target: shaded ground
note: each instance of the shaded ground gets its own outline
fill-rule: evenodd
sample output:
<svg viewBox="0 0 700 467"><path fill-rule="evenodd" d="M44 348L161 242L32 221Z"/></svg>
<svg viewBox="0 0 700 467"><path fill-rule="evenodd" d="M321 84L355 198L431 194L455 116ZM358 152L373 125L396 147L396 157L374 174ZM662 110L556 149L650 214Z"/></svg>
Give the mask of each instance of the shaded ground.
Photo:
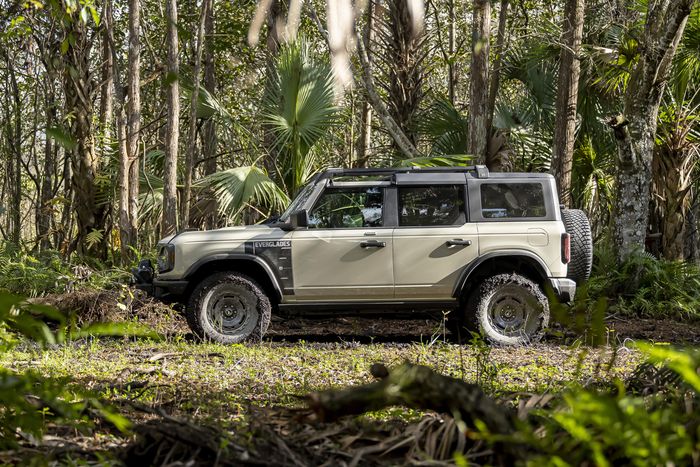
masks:
<svg viewBox="0 0 700 467"><path fill-rule="evenodd" d="M200 464L265 465L273 458L278 465L388 465L420 463L427 458L452 464L451 452L462 439L452 418L397 407L324 425L312 420L306 407L305 396L314 391L371 382L368 368L378 361L391 367L407 361L428 366L438 372L480 385L490 394L511 407L539 407L572 382L606 386L616 379L627 379L641 362L629 339L649 339L659 342L700 344L700 324L678 323L670 320L608 319L608 345L600 348L581 347L578 337L555 326L543 343L527 347L511 348L451 344L440 320L405 320L346 317L327 319L274 319L264 343L226 346L194 342L181 315L160 304L111 292L85 293L51 297L47 301L58 308L79 310L80 322L129 320L145 323L167 336L164 342L124 339L85 340L43 351L27 343L1 357L2 364L17 371L33 370L50 377L71 376L76 387L93 391L129 417L134 423L133 435L123 435L97 418L95 428L84 433L53 425L44 441L25 439L21 450L0 452L0 463L21 463L32 457L85 460L100 463L118 458L130 465L165 465L194 458ZM490 453L477 442L465 450L472 462L488 461Z"/></svg>
<svg viewBox="0 0 700 467"><path fill-rule="evenodd" d="M363 343L380 342L429 342L442 339L446 333L443 322L439 319L413 319L409 320L340 316L335 318L313 319L294 317L286 318L274 317L267 334L268 339L275 341L292 341L306 340L316 342L337 342L354 341ZM65 312L75 312L80 323L107 321L138 321L148 325L158 332L171 336L187 336L190 331L183 317L177 312L157 301L132 295L127 291L79 291L68 294L54 295L40 300ZM609 344L623 344L626 339L638 339L681 344L700 344L700 322L680 322L669 319L649 319L613 316L606 320ZM578 336L565 332L555 324L553 333L546 337L545 342L556 343L575 341Z"/></svg>

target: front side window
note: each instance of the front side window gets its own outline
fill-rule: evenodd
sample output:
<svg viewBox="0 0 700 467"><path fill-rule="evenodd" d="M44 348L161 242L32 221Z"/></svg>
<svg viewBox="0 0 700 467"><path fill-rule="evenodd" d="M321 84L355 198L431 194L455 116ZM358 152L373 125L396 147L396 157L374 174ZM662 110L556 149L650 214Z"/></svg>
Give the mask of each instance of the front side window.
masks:
<svg viewBox="0 0 700 467"><path fill-rule="evenodd" d="M379 187L355 187L351 188L330 188L325 191L309 214L309 228L329 229L334 228L348 228L379 227L383 226L383 189Z"/></svg>
<svg viewBox="0 0 700 467"><path fill-rule="evenodd" d="M399 226L430 226L461 225L466 222L464 208L464 188L460 185L439 185L427 187L399 187L398 191L399 205Z"/></svg>
<svg viewBox="0 0 700 467"><path fill-rule="evenodd" d="M481 212L483 218L538 218L547 216L544 198L543 187L541 183L485 183L480 186L481 198Z"/></svg>

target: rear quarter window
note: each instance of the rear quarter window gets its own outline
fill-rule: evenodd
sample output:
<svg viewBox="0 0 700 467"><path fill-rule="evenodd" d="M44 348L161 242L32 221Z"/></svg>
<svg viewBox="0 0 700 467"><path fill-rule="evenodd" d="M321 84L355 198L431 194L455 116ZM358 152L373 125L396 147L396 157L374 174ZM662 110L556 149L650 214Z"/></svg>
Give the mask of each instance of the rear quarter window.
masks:
<svg viewBox="0 0 700 467"><path fill-rule="evenodd" d="M547 218L547 211L542 182L519 182L517 183L483 183L480 187L481 216L485 219L518 218Z"/></svg>

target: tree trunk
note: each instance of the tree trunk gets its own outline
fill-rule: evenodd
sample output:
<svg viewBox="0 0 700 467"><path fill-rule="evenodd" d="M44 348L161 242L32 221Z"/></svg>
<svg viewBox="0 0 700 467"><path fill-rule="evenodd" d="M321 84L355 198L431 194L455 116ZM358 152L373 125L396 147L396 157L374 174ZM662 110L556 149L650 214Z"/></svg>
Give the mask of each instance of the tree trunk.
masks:
<svg viewBox="0 0 700 467"><path fill-rule="evenodd" d="M618 160L617 195L614 214L614 236L618 259L622 261L636 249L644 248L649 215L649 208L652 162L659 107L672 61L689 15L693 0L672 0L649 5L645 27L645 34L641 35L639 48L640 56L637 64L631 74L626 90L623 115L614 118L608 124L613 128L618 150Z"/></svg>
<svg viewBox="0 0 700 467"><path fill-rule="evenodd" d="M106 215L106 206L97 203L98 190L95 182L99 171L99 164L95 149L93 96L95 89L95 85L90 67L90 58L92 41L88 33L88 27L76 14L63 24L69 29L65 32L74 38L63 58L65 62L63 69L64 92L67 112L72 115L70 132L74 145L70 153L72 169L71 185L74 197L74 207L77 223L77 234L71 243L68 252L76 251L81 255L88 255L104 259L106 255L106 236L104 230Z"/></svg>
<svg viewBox="0 0 700 467"><path fill-rule="evenodd" d="M384 80L380 84L387 93L387 109L393 120L400 128L413 147L417 144L418 138L415 120L424 96L423 86L425 53L424 48L424 31L415 31L409 8L409 0L389 0L386 4L386 15L378 15L377 20L380 32L376 35L380 43L376 51L375 63L381 69ZM394 141L395 154L404 158L405 154L398 142Z"/></svg>
<svg viewBox="0 0 700 467"><path fill-rule="evenodd" d="M489 136L493 133L492 126L495 110L496 102L500 85L500 81L502 62L504 51L506 33L507 19L509 0L501 0L499 15L499 22L496 42L494 64L489 87L488 106L488 114L487 133Z"/></svg>
<svg viewBox="0 0 700 467"><path fill-rule="evenodd" d="M14 107L13 117L14 121L10 125L8 121L9 137L9 142L12 156L8 165L9 169L8 178L10 185L11 200L10 201L10 227L8 230L10 241L16 245L20 245L21 241L21 208L22 186L21 158L23 157L22 150L22 107L20 91L15 70L14 65L6 54L12 100Z"/></svg>
<svg viewBox="0 0 700 467"><path fill-rule="evenodd" d="M166 5L168 64L168 82L167 107L168 111L165 148L164 190L163 199L163 222L162 235L169 235L176 232L178 227L177 220L177 170L179 139L179 71L177 17L177 0L167 0Z"/></svg>
<svg viewBox="0 0 700 467"><path fill-rule="evenodd" d="M212 0L207 12L205 23L204 62L204 88L212 95L216 95L216 73L214 43L215 26L214 5L214 1ZM217 171L217 155L218 145L216 129L216 122L214 117L210 117L204 122L203 129L203 141L202 145L204 160L204 171L205 175L211 175ZM216 228L217 223L217 204L216 199L212 196L211 203L205 217L205 228L210 229Z"/></svg>
<svg viewBox="0 0 700 467"><path fill-rule="evenodd" d="M658 221L656 226L660 229L661 237L661 251L664 258L670 260L681 260L686 259L685 250L685 243L687 235L687 222L692 199L691 194L692 179L695 159L692 148L684 147L673 147L673 142L685 140L685 135L675 135L670 135L671 141L656 148L653 159L653 178L652 189L654 195L652 199ZM692 125L692 122L674 122L674 128L680 128L684 125Z"/></svg>
<svg viewBox="0 0 700 467"><path fill-rule="evenodd" d="M37 219L37 233L39 241L39 247L40 251L45 251L51 248L51 239L50 235L53 227L53 214L52 199L54 198L53 185L56 169L56 157L53 139L47 136L45 139L43 173L39 205ZM47 70L46 79L45 109L46 128L51 128L55 126L57 118L56 112L55 91L55 77L52 70Z"/></svg>
<svg viewBox="0 0 700 467"><path fill-rule="evenodd" d="M363 96L360 121L360 133L356 147L356 158L353 165L356 167L366 167L369 155L368 153L371 145L372 129L372 108L367 96ZM367 21L363 33L363 41L366 48L368 59L371 66L372 56L372 44L374 36L374 20L376 0L369 0L367 17Z"/></svg>
<svg viewBox="0 0 700 467"><path fill-rule="evenodd" d="M582 39L585 5L585 0L566 0L562 33L562 47L560 57L560 64L556 105L556 123L554 137L551 171L558 183L560 203L566 206L571 206L571 175L575 137L578 91L580 71L580 61L579 57Z"/></svg>
<svg viewBox="0 0 700 467"><path fill-rule="evenodd" d="M454 10L455 4L455 0L448 0L448 52L449 56L448 65L448 94L450 101L454 108L455 104L457 80L457 75L454 61L456 30L456 20Z"/></svg>
<svg viewBox="0 0 700 467"><path fill-rule="evenodd" d="M489 134L488 133L488 106L489 58L490 23L490 0L474 0L472 32L472 49L470 95L470 152L478 163L483 163L486 159Z"/></svg>
<svg viewBox="0 0 700 467"><path fill-rule="evenodd" d="M362 40L355 31L355 40L362 70L362 81L367 97L378 117L382 122L385 128L405 157L410 158L415 158L420 157L420 153L415 146L392 117L378 94L373 80L371 63L368 57L366 49Z"/></svg>
<svg viewBox="0 0 700 467"><path fill-rule="evenodd" d="M127 259L132 255L127 247L136 247L137 233L139 182L139 143L141 127L140 59L141 48L140 31L140 0L129 0L129 37L128 72L127 141L127 149L128 161L125 168L129 173L124 175L128 185L128 192L126 196L126 223L121 225L120 229L122 238L122 256Z"/></svg>
<svg viewBox="0 0 700 467"><path fill-rule="evenodd" d="M196 37L194 52L193 86L190 103L190 112L188 138L188 146L185 164L185 174L184 187L181 205L181 217L183 229L190 227L190 211L191 189L197 143L197 111L200 81L200 76L205 25L206 20L210 4L209 0L203 0L202 7Z"/></svg>
<svg viewBox="0 0 700 467"><path fill-rule="evenodd" d="M114 93L114 55L112 50L111 41L113 22L113 13L112 0L106 0L103 13L102 58L101 94L100 103L100 125L102 133L102 142L100 150L103 158L106 158L110 148L112 133Z"/></svg>

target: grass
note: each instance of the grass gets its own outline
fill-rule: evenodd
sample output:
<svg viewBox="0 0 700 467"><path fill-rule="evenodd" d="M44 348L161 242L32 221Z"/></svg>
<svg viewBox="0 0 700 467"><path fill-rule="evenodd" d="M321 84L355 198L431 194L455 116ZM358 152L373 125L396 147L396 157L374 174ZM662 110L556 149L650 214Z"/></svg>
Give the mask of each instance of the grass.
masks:
<svg viewBox="0 0 700 467"><path fill-rule="evenodd" d="M0 364L17 371L31 369L49 377L70 377L77 386L93 390L111 402L123 399L153 406L166 406L178 415L224 425L243 420L248 406L271 407L301 407L307 393L329 388L370 382L368 369L372 363L381 362L393 367L406 361L426 365L441 373L480 383L495 393L536 392L558 391L575 381L583 383L603 382L629 375L640 359L636 352L615 353L610 349L589 349L585 351L562 346L543 345L516 349L506 348L490 349L487 358L476 347L460 346L442 343L380 344L333 343L329 344L300 342L292 344L272 342L255 345L223 345L190 343L180 339L157 343L141 340L94 339L45 350L25 344L2 356ZM486 364L493 372L476 371Z"/></svg>

